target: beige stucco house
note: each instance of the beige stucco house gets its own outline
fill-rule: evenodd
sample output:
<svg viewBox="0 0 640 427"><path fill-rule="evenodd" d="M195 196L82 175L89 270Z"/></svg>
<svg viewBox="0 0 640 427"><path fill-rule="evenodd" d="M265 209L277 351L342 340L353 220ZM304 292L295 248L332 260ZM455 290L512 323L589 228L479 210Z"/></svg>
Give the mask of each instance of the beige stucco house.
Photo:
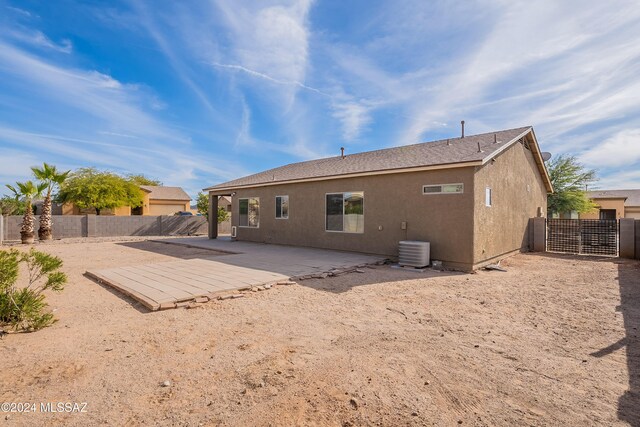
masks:
<svg viewBox="0 0 640 427"><path fill-rule="evenodd" d="M141 186L140 188L146 193L144 199L143 205L138 210L139 213L136 213L136 208L132 214L147 215L172 215L179 211L186 212L190 211L190 205L191 197L180 187L158 186Z"/></svg>
<svg viewBox="0 0 640 427"><path fill-rule="evenodd" d="M595 210L591 212L580 214L580 219L612 219L629 218L640 219L640 189L633 189L631 190L601 190L588 192L587 195L597 206Z"/></svg>
<svg viewBox="0 0 640 427"><path fill-rule="evenodd" d="M232 196L232 223L237 240L296 245L397 256L399 242L403 240L423 240L431 243L431 258L443 261L448 267L471 270L521 250L529 250L529 218L545 215L547 207L547 194L552 188L533 129L529 127L334 157L291 164L206 188L210 196L210 211L218 205L218 196ZM210 238L218 236L215 219L210 226Z"/></svg>
<svg viewBox="0 0 640 427"><path fill-rule="evenodd" d="M123 216L136 215L173 215L177 212L182 211L190 211L190 197L181 187L159 186L139 186L144 193L143 205L137 208L132 208L128 206L119 207L114 209L105 209L101 211L101 215ZM72 203L64 203L61 212L64 215L72 215L95 214L95 209L80 209Z"/></svg>

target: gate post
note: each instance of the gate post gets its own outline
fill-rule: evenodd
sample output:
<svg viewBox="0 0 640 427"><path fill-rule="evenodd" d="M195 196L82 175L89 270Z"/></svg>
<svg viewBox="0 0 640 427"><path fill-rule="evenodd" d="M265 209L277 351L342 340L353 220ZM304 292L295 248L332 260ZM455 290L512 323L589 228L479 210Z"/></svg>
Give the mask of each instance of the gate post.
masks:
<svg viewBox="0 0 640 427"><path fill-rule="evenodd" d="M620 228L619 229L619 257L624 258L628 258L633 259L635 256L635 220L632 218L621 218L619 221Z"/></svg>
<svg viewBox="0 0 640 427"><path fill-rule="evenodd" d="M546 252L546 243L547 235L546 218L542 217L538 217L530 219L533 230L533 239L532 250L535 252Z"/></svg>

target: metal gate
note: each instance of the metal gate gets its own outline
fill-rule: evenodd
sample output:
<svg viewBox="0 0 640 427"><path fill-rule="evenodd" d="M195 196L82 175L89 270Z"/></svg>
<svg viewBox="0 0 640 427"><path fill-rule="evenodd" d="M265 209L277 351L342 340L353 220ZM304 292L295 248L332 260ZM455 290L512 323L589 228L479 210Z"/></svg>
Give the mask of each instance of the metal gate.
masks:
<svg viewBox="0 0 640 427"><path fill-rule="evenodd" d="M547 251L577 254L592 255L597 255L618 256L619 240L619 226L617 220L590 220L568 219L547 219Z"/></svg>

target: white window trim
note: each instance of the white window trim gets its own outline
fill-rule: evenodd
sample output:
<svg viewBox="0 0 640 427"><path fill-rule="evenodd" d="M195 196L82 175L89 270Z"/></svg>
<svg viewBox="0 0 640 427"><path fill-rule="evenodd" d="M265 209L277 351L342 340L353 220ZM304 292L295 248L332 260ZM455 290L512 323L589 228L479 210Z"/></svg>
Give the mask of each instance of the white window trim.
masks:
<svg viewBox="0 0 640 427"><path fill-rule="evenodd" d="M493 200L492 189L490 186L486 186L488 187L485 187L485 207L492 207ZM489 196L489 200L487 200L487 195ZM487 192L488 189L488 194ZM488 201L489 203L486 202Z"/></svg>
<svg viewBox="0 0 640 427"><path fill-rule="evenodd" d="M276 220L288 220L289 218L290 205L288 205L287 214L287 215L285 218L284 216L278 217L277 214L277 198L280 197L280 198L285 197L287 198L287 203L289 200L289 196L287 195L276 195L274 199L276 208L275 217ZM282 214L282 209L281 212Z"/></svg>
<svg viewBox="0 0 640 427"><path fill-rule="evenodd" d="M344 231L344 193L362 193L363 201L363 211L362 215L364 219L365 213L364 199L365 191L344 191L342 192L333 192L325 193L324 200L323 202L325 207L324 212L324 216L325 232L333 233L352 234L364 234L364 225L363 227L363 231L361 232ZM328 195L335 195L337 194L341 194L343 198L343 210L342 214L343 218L343 231L331 230L327 230L327 205L326 203Z"/></svg>
<svg viewBox="0 0 640 427"><path fill-rule="evenodd" d="M464 183L445 183L443 184L433 184L423 185L422 188L422 194L426 196L433 195L446 195L463 194L464 192ZM425 188L427 187L431 187L438 186L442 187L447 186L462 186L462 191L460 192L425 192Z"/></svg>
<svg viewBox="0 0 640 427"><path fill-rule="evenodd" d="M259 211L258 222L257 226L253 226L249 225L245 226L239 225L240 219L240 208L238 208L238 228L244 228L259 229L260 227L260 211ZM259 209L260 209L260 198L258 197L241 197L243 198L238 198L238 207L239 205L241 200L245 200L256 199L258 202ZM248 212L247 215L248 217Z"/></svg>

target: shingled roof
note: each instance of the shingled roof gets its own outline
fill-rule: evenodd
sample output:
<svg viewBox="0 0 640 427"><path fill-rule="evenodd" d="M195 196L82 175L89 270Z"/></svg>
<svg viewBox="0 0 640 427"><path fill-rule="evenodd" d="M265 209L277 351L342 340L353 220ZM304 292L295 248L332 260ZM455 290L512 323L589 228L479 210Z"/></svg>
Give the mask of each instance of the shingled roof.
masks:
<svg viewBox="0 0 640 427"><path fill-rule="evenodd" d="M139 187L151 194L149 196L151 200L169 200L186 201L190 201L191 197L180 187L158 186L148 186L144 185Z"/></svg>
<svg viewBox="0 0 640 427"><path fill-rule="evenodd" d="M588 197L592 199L602 199L621 198L625 198L625 206L640 206L640 189L633 189L629 190L603 190L591 191L587 192Z"/></svg>
<svg viewBox="0 0 640 427"><path fill-rule="evenodd" d="M461 138L454 138L346 155L326 158L290 164L206 188L205 191L231 190L238 188L269 185L295 181L333 179L340 177L358 174L391 173L417 168L441 168L480 165L485 163L529 133L534 137L532 150L536 155L537 162L549 191L553 191L533 133L533 128L529 126L519 128L468 136Z"/></svg>

